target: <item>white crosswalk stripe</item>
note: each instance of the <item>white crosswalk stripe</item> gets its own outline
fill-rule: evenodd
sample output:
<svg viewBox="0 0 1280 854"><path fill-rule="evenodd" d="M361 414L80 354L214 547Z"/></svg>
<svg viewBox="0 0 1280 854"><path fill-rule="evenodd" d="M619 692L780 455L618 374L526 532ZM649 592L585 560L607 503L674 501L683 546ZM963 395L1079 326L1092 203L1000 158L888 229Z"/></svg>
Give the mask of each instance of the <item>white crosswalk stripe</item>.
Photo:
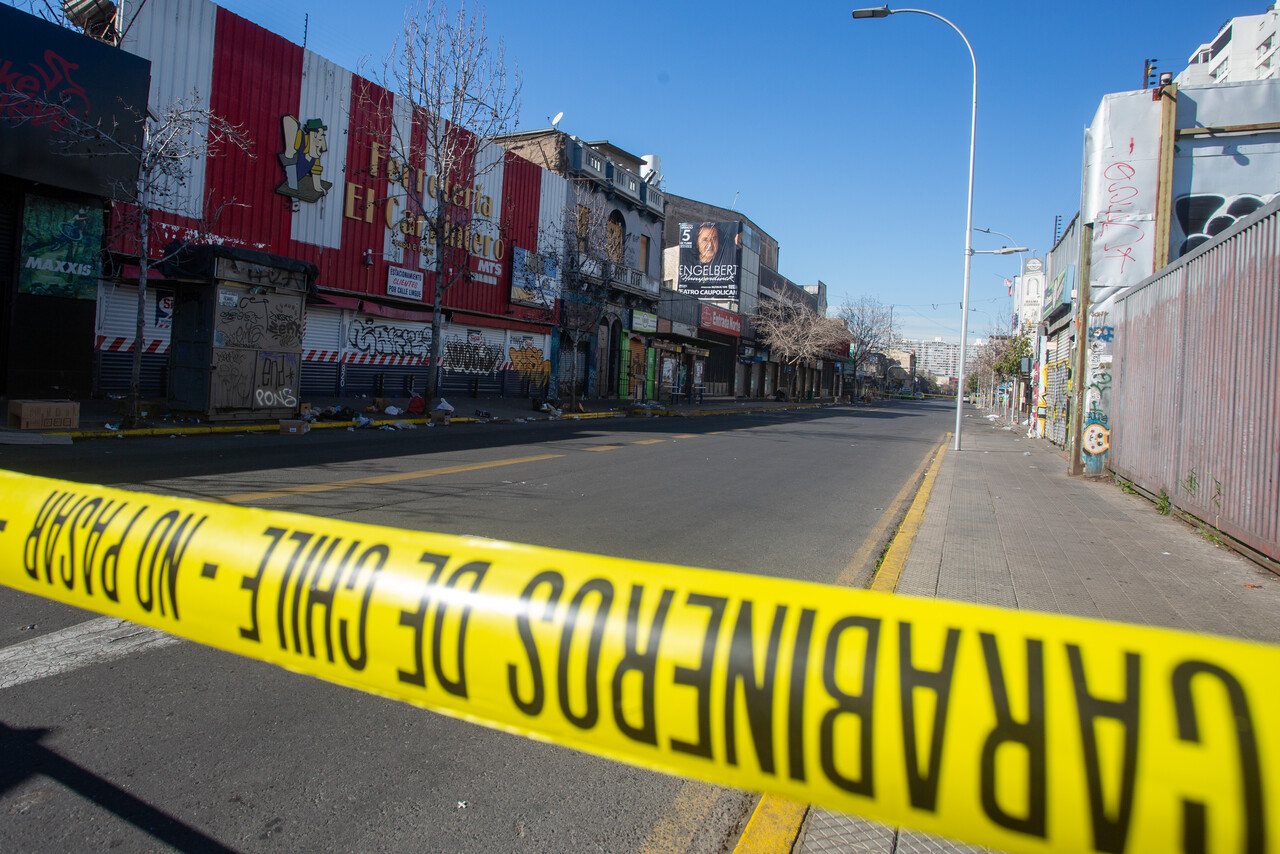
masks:
<svg viewBox="0 0 1280 854"><path fill-rule="evenodd" d="M0 649L0 690L91 665L122 658L140 651L159 648L177 643L182 640L157 630L112 617L101 617Z"/></svg>

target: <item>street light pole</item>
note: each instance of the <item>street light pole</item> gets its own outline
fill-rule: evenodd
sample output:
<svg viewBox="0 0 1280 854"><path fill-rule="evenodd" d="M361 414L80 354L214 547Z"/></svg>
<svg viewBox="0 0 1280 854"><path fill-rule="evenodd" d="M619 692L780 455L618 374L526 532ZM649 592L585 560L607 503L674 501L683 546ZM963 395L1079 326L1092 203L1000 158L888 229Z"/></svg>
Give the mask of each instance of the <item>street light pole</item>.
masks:
<svg viewBox="0 0 1280 854"><path fill-rule="evenodd" d="M954 438L954 450L961 451L961 428L963 413L966 346L972 250L972 224L976 127L977 93L977 72L976 59L970 42L961 30L948 19L930 11L917 9L891 9L886 5L882 7L853 10L852 15L854 20L865 18L881 18L898 13L912 13L925 15L939 20L951 27L963 40L971 58L972 70L972 103L967 207L965 233L965 251L963 285L962 314Z"/></svg>

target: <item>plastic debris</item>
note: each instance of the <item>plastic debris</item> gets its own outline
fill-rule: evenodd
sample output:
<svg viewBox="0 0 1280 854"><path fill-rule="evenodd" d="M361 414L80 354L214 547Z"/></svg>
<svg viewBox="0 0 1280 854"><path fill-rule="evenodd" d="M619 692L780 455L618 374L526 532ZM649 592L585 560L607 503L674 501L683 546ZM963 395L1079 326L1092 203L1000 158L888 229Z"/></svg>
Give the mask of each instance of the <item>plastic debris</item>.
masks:
<svg viewBox="0 0 1280 854"><path fill-rule="evenodd" d="M417 425L411 422L400 420L393 422L392 426L398 430L408 430L417 429Z"/></svg>
<svg viewBox="0 0 1280 854"><path fill-rule="evenodd" d="M468 802L464 800L458 800L457 803L457 809L461 810L468 808Z"/></svg>
<svg viewBox="0 0 1280 854"><path fill-rule="evenodd" d="M402 410L395 406L389 406L383 411L388 415L395 416L401 414Z"/></svg>
<svg viewBox="0 0 1280 854"><path fill-rule="evenodd" d="M485 419L489 419L493 417L489 411L481 409L475 409L475 416L479 418Z"/></svg>
<svg viewBox="0 0 1280 854"><path fill-rule="evenodd" d="M454 411L454 407L443 398L441 398L440 402L434 407L434 411L442 411L451 413Z"/></svg>
<svg viewBox="0 0 1280 854"><path fill-rule="evenodd" d="M115 424L107 423L103 426L109 430L115 431L119 430L121 425L119 423Z"/></svg>
<svg viewBox="0 0 1280 854"><path fill-rule="evenodd" d="M1248 583L1244 583L1243 587L1250 588L1261 589L1263 585Z"/></svg>
<svg viewBox="0 0 1280 854"><path fill-rule="evenodd" d="M1031 454L1031 452L1024 452L1024 456L1030 456Z"/></svg>

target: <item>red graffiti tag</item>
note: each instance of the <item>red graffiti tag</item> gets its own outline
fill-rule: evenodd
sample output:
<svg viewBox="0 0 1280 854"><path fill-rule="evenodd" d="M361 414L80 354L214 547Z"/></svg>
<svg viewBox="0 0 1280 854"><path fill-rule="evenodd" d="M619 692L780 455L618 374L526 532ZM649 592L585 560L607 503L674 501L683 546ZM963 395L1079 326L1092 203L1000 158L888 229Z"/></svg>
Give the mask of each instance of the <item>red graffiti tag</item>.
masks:
<svg viewBox="0 0 1280 854"><path fill-rule="evenodd" d="M87 116L90 111L90 101L85 89L71 78L72 72L79 70L80 66L66 59L51 49L44 52L44 67L31 63L27 72L15 67L12 60L0 58L0 119L37 125L47 124L51 130L60 130L77 117Z"/></svg>
<svg viewBox="0 0 1280 854"><path fill-rule="evenodd" d="M1141 225L1119 220L1133 211L1133 202L1140 194L1140 190L1131 183L1137 171L1130 163L1118 162L1110 165L1103 171L1103 177L1110 182L1106 187L1108 207L1100 212L1096 224L1105 259L1120 259L1120 274L1124 273L1125 264L1129 261L1137 262L1132 247L1147 237Z"/></svg>

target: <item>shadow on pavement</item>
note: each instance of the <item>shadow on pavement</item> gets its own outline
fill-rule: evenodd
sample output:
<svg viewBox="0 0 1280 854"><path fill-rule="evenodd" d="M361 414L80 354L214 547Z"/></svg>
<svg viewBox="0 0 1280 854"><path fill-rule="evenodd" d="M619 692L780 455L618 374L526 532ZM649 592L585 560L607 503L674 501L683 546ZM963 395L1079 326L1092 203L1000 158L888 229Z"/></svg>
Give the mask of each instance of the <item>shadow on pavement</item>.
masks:
<svg viewBox="0 0 1280 854"><path fill-rule="evenodd" d="M52 731L47 729L16 729L0 722L0 754L6 757L0 772L0 793L7 792L26 780L37 775L50 778L161 842L183 852L206 852L234 854L235 849L226 846L195 828L164 812L39 743Z"/></svg>

